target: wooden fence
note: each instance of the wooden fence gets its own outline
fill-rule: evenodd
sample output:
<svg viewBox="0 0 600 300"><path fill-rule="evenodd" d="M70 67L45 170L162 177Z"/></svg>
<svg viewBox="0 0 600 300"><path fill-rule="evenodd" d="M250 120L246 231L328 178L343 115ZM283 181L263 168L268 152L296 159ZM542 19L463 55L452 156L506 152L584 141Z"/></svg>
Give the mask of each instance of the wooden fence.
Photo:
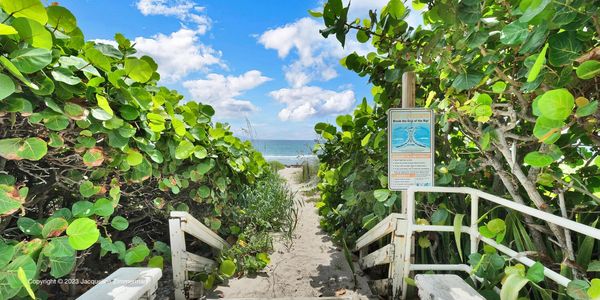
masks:
<svg viewBox="0 0 600 300"><path fill-rule="evenodd" d="M217 262L212 259L194 254L186 251L185 235L186 233L207 244L215 250L222 250L231 246L228 243L188 213L180 211L173 211L170 216L169 223L170 241L172 256L173 282L175 291L175 299L178 300L200 298L204 296L204 291L202 283L189 280L189 272L210 272L217 267Z"/></svg>

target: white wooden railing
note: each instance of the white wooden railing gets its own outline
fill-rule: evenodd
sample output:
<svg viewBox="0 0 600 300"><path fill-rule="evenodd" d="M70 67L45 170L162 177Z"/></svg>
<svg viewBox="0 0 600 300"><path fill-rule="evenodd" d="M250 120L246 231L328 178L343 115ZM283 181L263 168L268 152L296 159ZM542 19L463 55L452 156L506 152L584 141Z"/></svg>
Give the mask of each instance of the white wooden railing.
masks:
<svg viewBox="0 0 600 300"><path fill-rule="evenodd" d="M390 263L389 279L379 282L375 282L375 286L388 286L391 280L393 297L407 298L407 282L403 278L408 278L410 272L427 271L462 271L471 274L472 270L468 264L416 264L412 263L410 254L413 250L414 244L413 238L414 232L454 232L454 226L434 225L419 225L415 223L415 193L441 193L470 195L471 200L470 219L470 226L461 226L461 232L470 236L470 253L477 253L479 242L483 242L493 247L504 254L527 266L532 266L535 262L522 253L517 252L491 239L481 236L478 229L479 209L479 201L485 200L553 224L572 231L600 240L600 230L596 228L545 212L475 189L463 187L410 187L407 192L405 214L392 214L382 221L360 238L357 241L355 250L360 252L359 264L364 268ZM550 269L545 267L544 276L562 286L566 287L571 280ZM367 254L367 246L393 232L390 244L370 254Z"/></svg>
<svg viewBox="0 0 600 300"><path fill-rule="evenodd" d="M410 258L410 255L405 255L404 251L406 244L406 216L402 214L393 213L380 222L356 241L356 245L353 251L359 251L359 266L363 269L365 269L380 265L389 264L388 278L378 280L374 280L371 284L372 288L376 294L383 295L388 295L391 288L395 297L396 291L402 286L403 270L405 257ZM386 245L371 253L368 252L369 245L391 234L390 244Z"/></svg>
<svg viewBox="0 0 600 300"><path fill-rule="evenodd" d="M156 298L156 293L158 286L158 282L162 275L162 270L158 268L124 267L117 270L101 281L81 296L76 299L79 300L152 300Z"/></svg>
<svg viewBox="0 0 600 300"><path fill-rule="evenodd" d="M188 213L180 211L173 211L170 215L169 223L170 241L172 257L173 281L175 291L175 299L179 300L199 298L205 296L202 283L189 280L189 272L209 272L217 267L217 262L209 258L203 257L186 251L185 236L186 233L205 243L216 250L222 250L231 246L228 243Z"/></svg>

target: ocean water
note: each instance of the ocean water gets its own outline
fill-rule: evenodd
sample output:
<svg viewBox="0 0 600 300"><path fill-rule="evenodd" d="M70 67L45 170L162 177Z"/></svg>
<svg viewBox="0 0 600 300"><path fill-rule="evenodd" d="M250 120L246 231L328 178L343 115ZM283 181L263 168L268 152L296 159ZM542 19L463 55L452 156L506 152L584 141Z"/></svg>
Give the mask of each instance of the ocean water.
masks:
<svg viewBox="0 0 600 300"><path fill-rule="evenodd" d="M261 152L267 161L278 161L286 165L296 165L301 164L306 161L317 161L317 157L312 151L316 142L312 140L254 140L252 141L254 148Z"/></svg>

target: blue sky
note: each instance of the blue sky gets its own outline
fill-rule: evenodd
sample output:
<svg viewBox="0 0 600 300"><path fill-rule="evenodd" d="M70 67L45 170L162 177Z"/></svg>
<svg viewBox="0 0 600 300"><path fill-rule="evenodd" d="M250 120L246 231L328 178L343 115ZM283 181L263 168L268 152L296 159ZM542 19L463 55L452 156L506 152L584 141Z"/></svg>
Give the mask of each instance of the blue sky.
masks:
<svg viewBox="0 0 600 300"><path fill-rule="evenodd" d="M344 50L334 38L325 40L318 32L322 21L308 16L307 9L321 9L321 0L304 1L298 0L279 1L273 0L248 1L244 0L65 0L59 2L74 13L87 39L111 43L115 33L119 32L134 41L139 52L154 57L159 65L161 84L177 90L189 100L211 104L217 111L216 121L228 122L239 136L243 136L247 118L254 127L255 137L263 139L315 139L314 123L324 121L333 122L336 115L351 112L354 106L365 97L370 98L370 89L367 80L339 66L339 59L354 51L364 54L372 50L369 45L350 40ZM350 16L363 16L371 9L379 9L386 4L387 0L353 0Z"/></svg>

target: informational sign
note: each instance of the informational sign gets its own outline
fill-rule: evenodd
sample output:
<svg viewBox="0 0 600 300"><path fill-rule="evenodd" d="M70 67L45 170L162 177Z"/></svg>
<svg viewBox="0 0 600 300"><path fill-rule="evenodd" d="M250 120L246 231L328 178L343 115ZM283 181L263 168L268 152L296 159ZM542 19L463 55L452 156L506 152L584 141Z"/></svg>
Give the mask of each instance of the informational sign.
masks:
<svg viewBox="0 0 600 300"><path fill-rule="evenodd" d="M418 108L399 109L390 109L388 112L388 178L389 182L388 186L390 190L398 191L405 190L409 187L414 186L434 186L434 116L432 111L428 109Z"/></svg>

